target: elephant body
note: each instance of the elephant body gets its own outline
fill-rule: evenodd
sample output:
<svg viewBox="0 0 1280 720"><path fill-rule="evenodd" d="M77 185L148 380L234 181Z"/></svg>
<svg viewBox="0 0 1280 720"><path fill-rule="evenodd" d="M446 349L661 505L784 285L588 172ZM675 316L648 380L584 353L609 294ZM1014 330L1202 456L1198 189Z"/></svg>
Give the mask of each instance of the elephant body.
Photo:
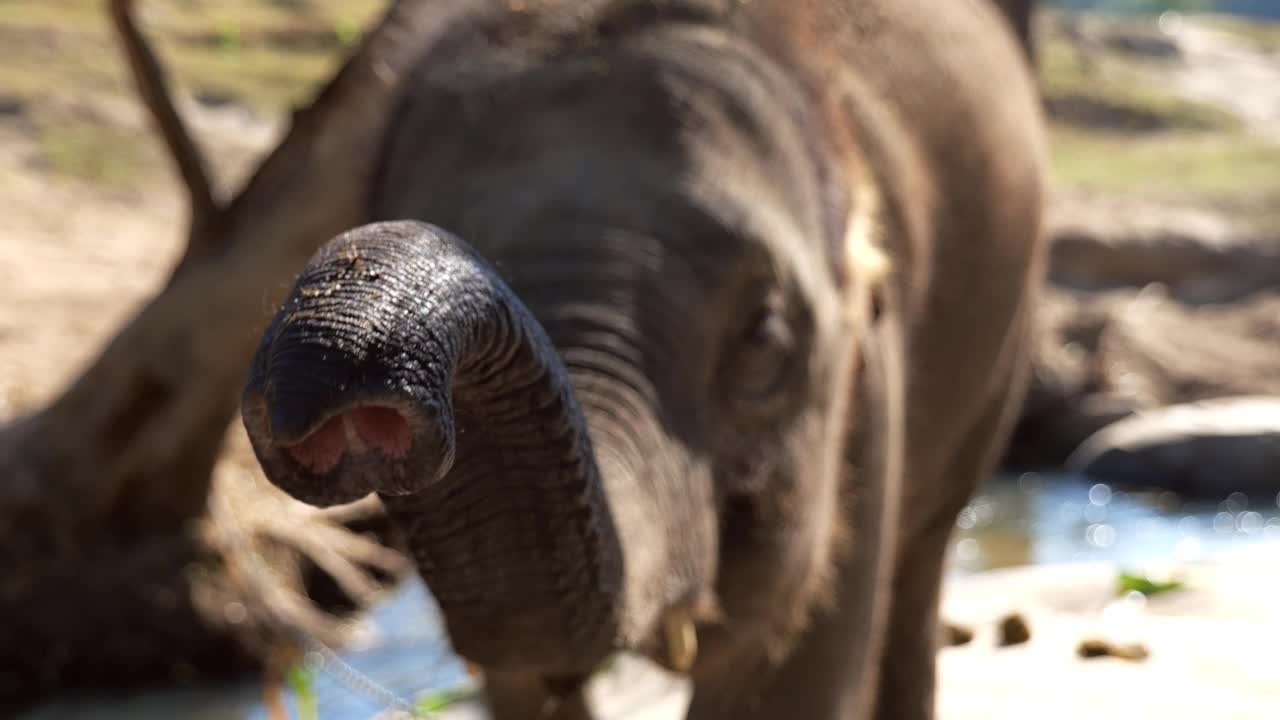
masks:
<svg viewBox="0 0 1280 720"><path fill-rule="evenodd" d="M694 678L690 718L931 718L937 603L947 542L957 514L998 458L1025 386L1030 310L1045 273L1042 223L1044 140L1038 101L1023 50L993 4L971 0L611 0L440 3L453 27L423 56L388 135L381 170L368 195L372 223L340 236L315 255L263 338L245 396L245 424L269 479L304 501L330 505L377 491L409 540L418 568L440 604L456 651L485 669L493 710L501 719L581 712L580 684L610 652L639 651Z"/></svg>

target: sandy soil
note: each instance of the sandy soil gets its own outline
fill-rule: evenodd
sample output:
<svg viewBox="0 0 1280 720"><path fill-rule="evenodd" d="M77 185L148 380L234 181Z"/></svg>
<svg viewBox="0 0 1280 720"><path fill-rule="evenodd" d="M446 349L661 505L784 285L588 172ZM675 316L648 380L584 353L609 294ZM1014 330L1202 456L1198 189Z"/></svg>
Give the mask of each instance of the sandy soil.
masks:
<svg viewBox="0 0 1280 720"><path fill-rule="evenodd" d="M1226 32L1194 22L1179 22L1169 28L1182 50L1183 58L1169 73L1170 81L1179 93L1189 98L1217 105L1229 110L1246 122L1251 131L1273 139L1280 139L1280 63L1275 55L1270 55L1240 43L1239 39Z"/></svg>
<svg viewBox="0 0 1280 720"><path fill-rule="evenodd" d="M181 253L185 239L185 199L174 177L141 177L136 185L110 189L55 175L42 168L40 149L20 119L0 123L0 260L0 418L38 407L55 395L163 283ZM225 188L235 184L276 136L277 127L233 110L189 112L203 144L215 149L217 182ZM139 142L156 143L137 107L85 100L97 115L110 114L110 121L138 133Z"/></svg>
<svg viewBox="0 0 1280 720"><path fill-rule="evenodd" d="M0 177L4 177L4 192L0 194L0 345L0 416L33 408L44 402L96 353L105 340L163 280L181 247L183 214L181 199L171 188L157 188L137 197L118 197L71 182L52 182L43 173L27 171L23 166L32 162L27 140L11 130L0 130Z"/></svg>
<svg viewBox="0 0 1280 720"><path fill-rule="evenodd" d="M1280 706L1280 675L1273 657L1280 646L1280 616L1273 607L1280 590L1276 575L1256 570L1274 563L1274 557L1241 558L1230 563L1185 567L1186 591L1154 596L1143 604L1114 598L1115 568L1103 565L1053 566L996 571L961 581L948 588L947 615L982 624L972 645L944 650L940 660L941 683L940 713L943 720L983 720L1001 718L1167 720L1178 718L1250 719L1272 717ZM1146 661L1134 662L1112 658L1083 660L1076 656L1077 645L1088 636L1120 643L1140 642L1150 653ZM992 629L998 617L1012 610L1025 614L1032 630L1032 641L1016 647L995 648Z"/></svg>

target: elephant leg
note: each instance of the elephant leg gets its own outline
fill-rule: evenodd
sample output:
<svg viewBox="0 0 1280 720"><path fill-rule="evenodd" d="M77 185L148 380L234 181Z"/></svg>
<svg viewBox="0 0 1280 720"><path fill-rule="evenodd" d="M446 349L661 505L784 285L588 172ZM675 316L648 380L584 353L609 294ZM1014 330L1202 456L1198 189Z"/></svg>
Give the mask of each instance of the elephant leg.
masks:
<svg viewBox="0 0 1280 720"><path fill-rule="evenodd" d="M929 478L928 492L903 491L906 497L935 498L930 507L903 507L900 522L903 534L898 546L897 566L892 589L892 608L882 663L875 717L884 720L929 720L934 717L936 685L936 656L940 632L938 614L948 544L959 512L970 501L978 486L995 470L1008 432L1020 409L1030 365L1024 361L1028 341L1025 332L1012 338L996 374L993 387L998 388L936 477Z"/></svg>
<svg viewBox="0 0 1280 720"><path fill-rule="evenodd" d="M528 673L496 672L486 671L484 677L484 695L492 720L595 720L588 706L584 683L578 682L552 693L544 678Z"/></svg>
<svg viewBox="0 0 1280 720"><path fill-rule="evenodd" d="M819 611L803 636L783 662L766 673L744 678L746 686L716 683L713 688L696 685L688 716L695 720L760 720L792 717L813 720L865 717L873 699L881 640L888 617L888 585L897 536L898 492L902 447L902 389L900 344L896 321L884 321L880 330L863 344L864 367L856 392L858 413L848 451L850 484L846 488L846 519L852 531L853 548L839 562L833 607Z"/></svg>

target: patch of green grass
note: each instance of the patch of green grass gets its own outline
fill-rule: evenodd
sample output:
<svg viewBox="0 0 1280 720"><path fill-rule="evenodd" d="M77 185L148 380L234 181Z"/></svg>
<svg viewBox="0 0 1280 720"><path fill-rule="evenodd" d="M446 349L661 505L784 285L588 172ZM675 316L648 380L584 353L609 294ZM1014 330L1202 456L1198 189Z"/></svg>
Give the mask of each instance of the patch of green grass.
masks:
<svg viewBox="0 0 1280 720"><path fill-rule="evenodd" d="M113 190L124 190L138 181L143 175L152 171L158 166L150 145L139 143L135 133L107 125L70 122L41 128L39 132L40 151L50 170L60 175L88 182Z"/></svg>
<svg viewBox="0 0 1280 720"><path fill-rule="evenodd" d="M258 0L194 0L185 5L185 11L158 18L153 27L181 83L195 92L214 92L234 98L260 111L277 112L309 99L318 86L334 74L364 30L384 11L388 0L315 0L295 7L291 4Z"/></svg>
<svg viewBox="0 0 1280 720"><path fill-rule="evenodd" d="M99 25L106 26L106 2L98 0L7 0L0 3L0 26L21 30L55 29L64 32L76 32L95 31Z"/></svg>
<svg viewBox="0 0 1280 720"><path fill-rule="evenodd" d="M309 96L339 65L362 33L385 9L389 0L313 0L299 4L254 0L143 0L138 3L144 31L153 42L178 85L194 92L213 91L232 97L262 112L280 112ZM84 94L131 91L121 54L102 0L9 0L0 3L0 44L4 61L0 63L0 91L39 101L57 95L66 98Z"/></svg>
<svg viewBox="0 0 1280 720"><path fill-rule="evenodd" d="M1153 74L1138 61L1099 50L1090 55L1091 62L1079 56L1067 41L1051 35L1044 44L1041 54L1040 76L1043 93L1051 106L1073 111L1066 119L1087 117L1093 129L1101 131L1156 130L1231 131L1241 129L1243 123L1231 113L1214 105L1186 99L1153 85Z"/></svg>
<svg viewBox="0 0 1280 720"><path fill-rule="evenodd" d="M5 0L0 3L0 95L20 102L29 127L49 172L117 189L148 179L141 176L160 167L154 141L140 137L137 129L122 128L117 111L121 100L141 107L103 0ZM390 0L138 0L138 11L142 26L177 88L191 94L220 96L269 116L307 101L343 62L363 31L379 18Z"/></svg>
<svg viewBox="0 0 1280 720"><path fill-rule="evenodd" d="M319 716L317 695L315 689L315 679L312 671L300 666L295 666L289 670L286 680L296 699L300 720L318 720Z"/></svg>
<svg viewBox="0 0 1280 720"><path fill-rule="evenodd" d="M1200 195L1218 199L1236 196L1280 196L1280 144L1249 135L1224 133L1203 135L1183 133L1169 133L1140 138L1115 136L1057 126L1052 135L1053 168L1056 182L1062 186L1102 192L1144 195Z"/></svg>
<svg viewBox="0 0 1280 720"><path fill-rule="evenodd" d="M425 694L414 703L414 710L415 714L422 717L430 717L458 703L475 699L479 697L479 689L475 687L464 687L455 689L438 691Z"/></svg>
<svg viewBox="0 0 1280 720"><path fill-rule="evenodd" d="M1146 575L1128 572L1121 572L1117 578L1116 595L1122 596L1135 591L1147 597L1178 590L1185 589L1185 584L1178 580L1153 580Z"/></svg>
<svg viewBox="0 0 1280 720"><path fill-rule="evenodd" d="M1042 39L1039 69L1041 84L1050 112L1054 178L1057 188L1212 206L1237 218L1242 224L1271 233L1280 229L1280 142L1250 134L1238 117L1214 105L1185 99L1160 85L1168 61L1132 56L1098 47L1084 60L1052 24ZM1280 47L1280 26L1211 17L1203 20Z"/></svg>

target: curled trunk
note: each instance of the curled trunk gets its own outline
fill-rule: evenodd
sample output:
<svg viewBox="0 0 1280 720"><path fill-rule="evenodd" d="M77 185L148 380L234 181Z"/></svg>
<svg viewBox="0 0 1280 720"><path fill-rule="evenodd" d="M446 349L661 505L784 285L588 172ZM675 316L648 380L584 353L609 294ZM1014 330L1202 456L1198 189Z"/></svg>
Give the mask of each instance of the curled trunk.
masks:
<svg viewBox="0 0 1280 720"><path fill-rule="evenodd" d="M245 424L269 479L303 501L326 505L378 490L392 517L405 532L418 567L444 612L455 648L471 660L489 667L560 673L587 672L625 641L622 551L583 419L565 368L540 324L485 261L459 240L419 222L392 222L365 226L334 239L309 265L262 341L245 398Z"/></svg>

